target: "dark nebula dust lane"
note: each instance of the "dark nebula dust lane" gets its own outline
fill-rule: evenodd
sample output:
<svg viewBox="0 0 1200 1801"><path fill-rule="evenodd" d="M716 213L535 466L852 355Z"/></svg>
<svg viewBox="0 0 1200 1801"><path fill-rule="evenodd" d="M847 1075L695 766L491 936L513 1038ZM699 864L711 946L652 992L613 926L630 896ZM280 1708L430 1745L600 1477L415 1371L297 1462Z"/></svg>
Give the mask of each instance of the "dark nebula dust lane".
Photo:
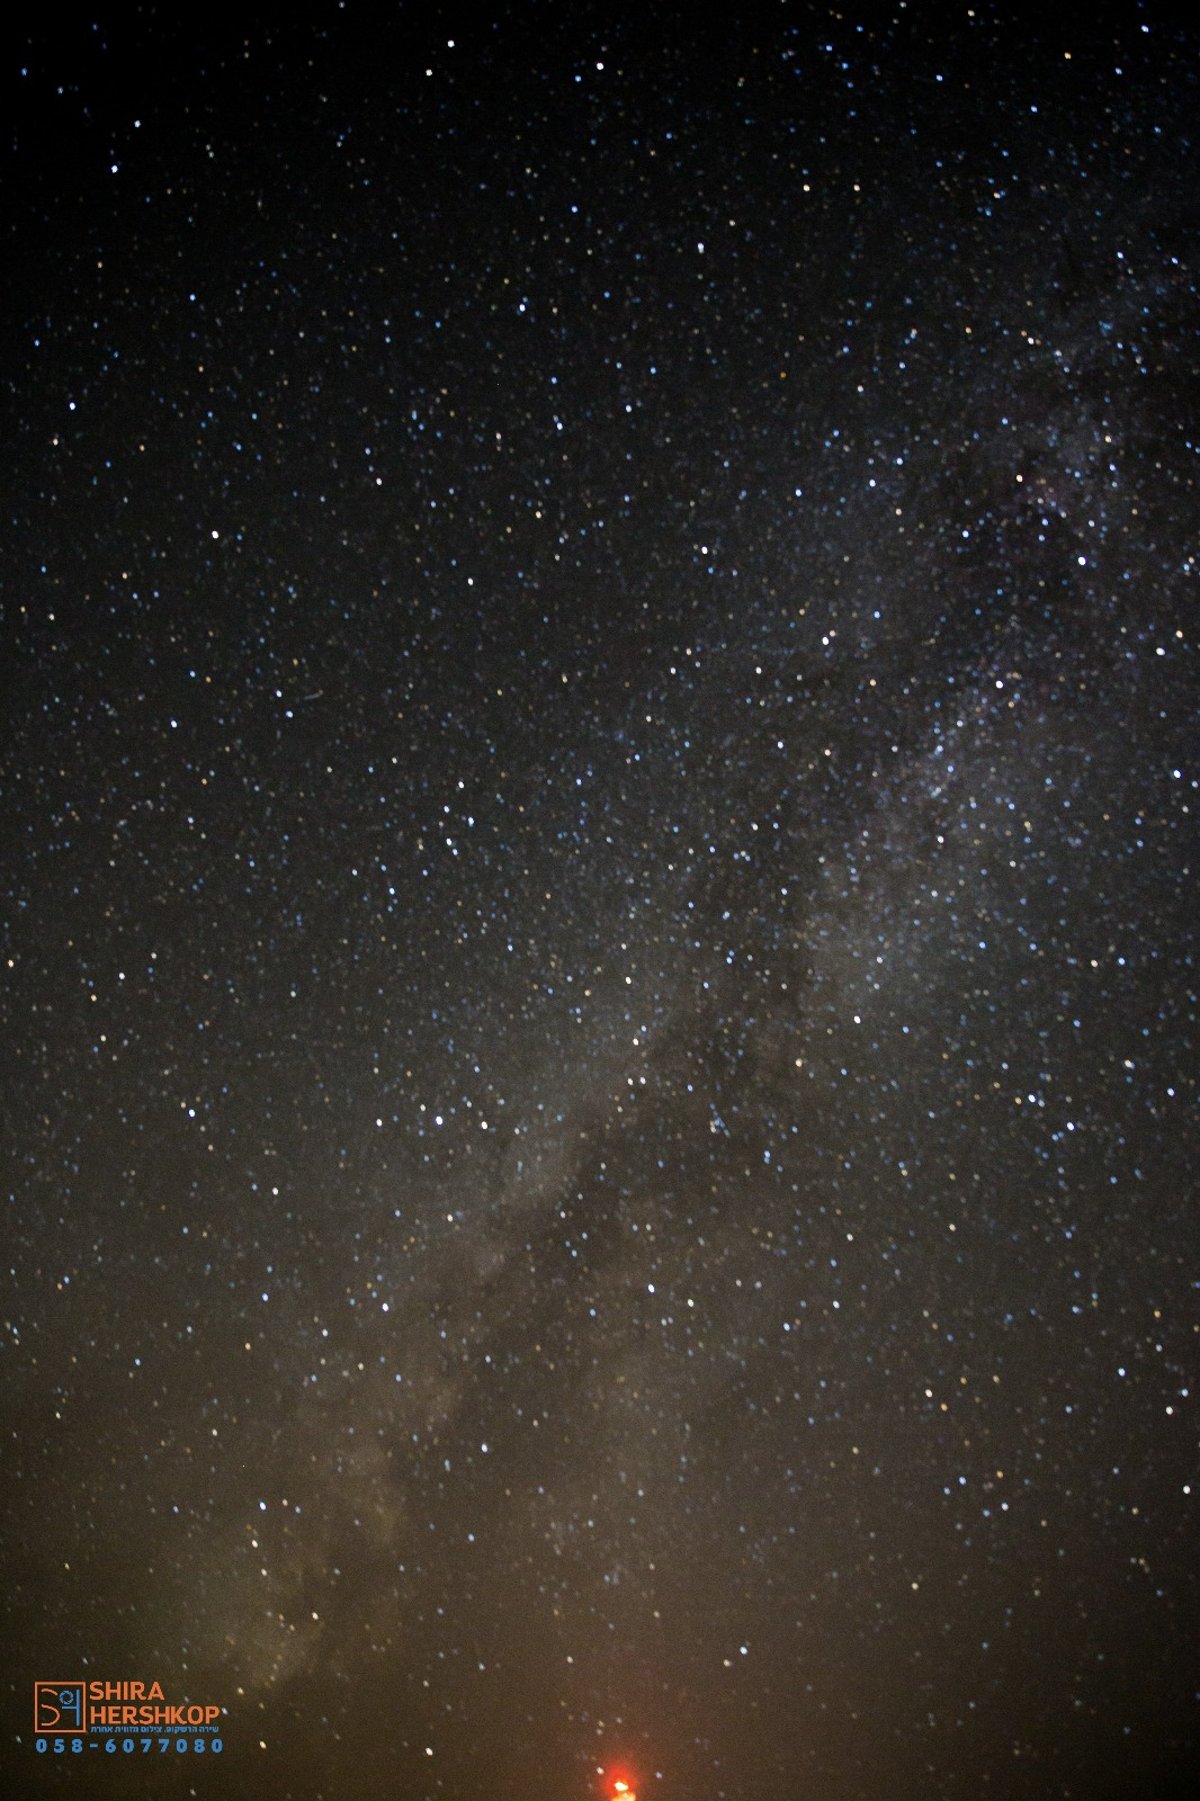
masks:
<svg viewBox="0 0 1200 1801"><path fill-rule="evenodd" d="M1137 1801L1186 1793L1195 1774L1196 987L1197 40L1155 5L1105 7L1082 28L1048 8L788 5L719 24L678 8L371 6L352 0L267 12L23 9L4 27L6 252L0 954L3 958L3 1785L6 1793L332 1801L636 1796L672 1801ZM221 1704L221 1750L61 1749L34 1730L34 1682L157 1681L171 1701Z"/></svg>

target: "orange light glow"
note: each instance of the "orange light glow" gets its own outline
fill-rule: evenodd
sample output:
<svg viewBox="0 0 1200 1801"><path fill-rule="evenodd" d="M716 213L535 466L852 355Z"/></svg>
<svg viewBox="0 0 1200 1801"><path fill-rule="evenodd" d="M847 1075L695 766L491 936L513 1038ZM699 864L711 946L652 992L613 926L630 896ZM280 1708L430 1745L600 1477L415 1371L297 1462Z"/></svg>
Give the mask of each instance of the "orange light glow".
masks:
<svg viewBox="0 0 1200 1801"><path fill-rule="evenodd" d="M607 1770L598 1766L596 1773L604 1779L599 1791L607 1801L637 1801L635 1773L630 1770L628 1765L619 1763L614 1769L611 1765Z"/></svg>

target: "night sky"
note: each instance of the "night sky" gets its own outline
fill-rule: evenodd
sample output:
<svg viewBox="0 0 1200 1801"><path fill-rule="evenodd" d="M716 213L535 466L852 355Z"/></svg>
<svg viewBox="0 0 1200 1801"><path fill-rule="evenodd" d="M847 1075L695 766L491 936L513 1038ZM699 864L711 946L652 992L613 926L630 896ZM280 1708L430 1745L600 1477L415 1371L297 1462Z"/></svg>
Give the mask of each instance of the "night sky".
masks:
<svg viewBox="0 0 1200 1801"><path fill-rule="evenodd" d="M1126 1801L1181 1793L1196 1756L1196 911L1199 45L1162 10L936 5L765 7L738 20L667 6L386 7L331 0L290 10L22 5L4 30L3 843L3 1792L318 1801L592 1801L622 1775L645 1801ZM30 1726L35 1679L137 1678L227 1709L221 1758L39 1755Z"/></svg>

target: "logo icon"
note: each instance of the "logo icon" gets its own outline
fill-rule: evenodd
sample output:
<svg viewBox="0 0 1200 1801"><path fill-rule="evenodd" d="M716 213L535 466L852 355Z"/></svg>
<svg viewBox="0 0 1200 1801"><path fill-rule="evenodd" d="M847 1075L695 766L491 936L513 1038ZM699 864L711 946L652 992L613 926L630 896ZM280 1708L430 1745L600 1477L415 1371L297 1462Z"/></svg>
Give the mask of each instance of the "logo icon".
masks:
<svg viewBox="0 0 1200 1801"><path fill-rule="evenodd" d="M85 1684L81 1681L36 1681L34 1685L35 1715L34 1733L63 1732L82 1732L85 1724Z"/></svg>

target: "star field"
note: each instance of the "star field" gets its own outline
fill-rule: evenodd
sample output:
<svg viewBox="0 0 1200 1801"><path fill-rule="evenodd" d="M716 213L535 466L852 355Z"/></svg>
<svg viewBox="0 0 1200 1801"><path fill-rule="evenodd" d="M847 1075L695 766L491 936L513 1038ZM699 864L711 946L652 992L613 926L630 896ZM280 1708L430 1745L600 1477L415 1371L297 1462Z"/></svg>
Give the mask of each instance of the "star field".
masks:
<svg viewBox="0 0 1200 1801"><path fill-rule="evenodd" d="M373 8L349 0L231 18L137 7L20 16L5 28L7 238L2 921L5 1151L3 1584L6 1793L357 1799L610 1795L616 1774L663 1801L1026 1801L1182 1795L1195 1771L1196 992L1197 41L1155 6L1118 5L1087 24L1011 6L776 7L750 18L592 6ZM143 1679L227 1709L220 1758L40 1754L28 1726L31 1683L66 1676Z"/></svg>

